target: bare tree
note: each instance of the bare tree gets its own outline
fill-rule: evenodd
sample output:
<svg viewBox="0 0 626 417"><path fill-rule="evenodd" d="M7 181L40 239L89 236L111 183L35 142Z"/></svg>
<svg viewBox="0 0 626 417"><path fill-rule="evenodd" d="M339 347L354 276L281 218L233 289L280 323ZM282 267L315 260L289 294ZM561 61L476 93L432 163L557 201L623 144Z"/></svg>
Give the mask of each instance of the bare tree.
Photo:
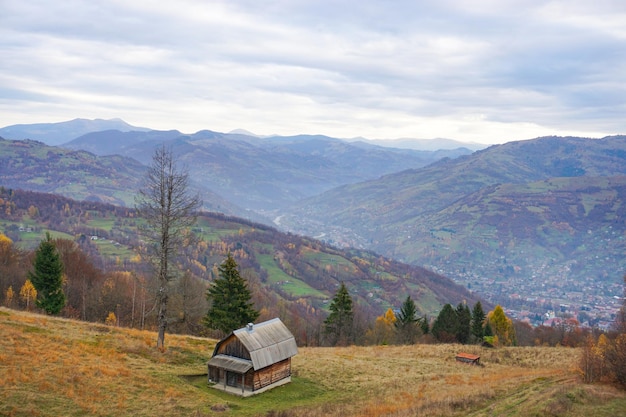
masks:
<svg viewBox="0 0 626 417"><path fill-rule="evenodd" d="M197 212L201 205L199 196L190 193L188 172L184 169L178 169L172 150L163 146L156 149L153 155L151 164L146 174L145 181L136 198L136 207L140 215L146 222L145 226L142 231L148 245L147 252L151 261L155 267L158 287L156 296L158 329L157 348L163 349L167 320L168 284L176 275L174 259L184 246L188 244L191 237L190 228L196 222Z"/></svg>

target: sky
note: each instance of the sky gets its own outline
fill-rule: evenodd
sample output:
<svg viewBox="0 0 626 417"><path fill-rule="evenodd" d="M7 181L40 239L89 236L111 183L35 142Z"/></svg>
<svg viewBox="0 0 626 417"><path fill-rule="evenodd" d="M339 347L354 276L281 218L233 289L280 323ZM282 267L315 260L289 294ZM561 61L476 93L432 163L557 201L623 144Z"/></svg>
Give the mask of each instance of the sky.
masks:
<svg viewBox="0 0 626 417"><path fill-rule="evenodd" d="M261 135L321 134L341 138L395 139L400 138L445 138L488 144L548 135L596 137L626 133L626 0L575 0L553 1L517 0L439 0L435 1L313 0L219 1L203 0L151 1L143 0L0 0L0 125L61 122L77 118L120 118L136 126L193 133L204 128L225 133L239 128Z"/></svg>

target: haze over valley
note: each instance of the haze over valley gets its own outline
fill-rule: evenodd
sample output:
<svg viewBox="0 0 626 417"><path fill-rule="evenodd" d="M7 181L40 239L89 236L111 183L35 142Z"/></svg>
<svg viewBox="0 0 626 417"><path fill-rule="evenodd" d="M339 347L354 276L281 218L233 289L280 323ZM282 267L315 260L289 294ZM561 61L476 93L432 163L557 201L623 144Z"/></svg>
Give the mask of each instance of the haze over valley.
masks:
<svg viewBox="0 0 626 417"><path fill-rule="evenodd" d="M403 148L386 146L394 142L350 141L318 135L259 137L245 132L221 133L204 129L193 134L137 128L119 120L76 120L62 123L10 126L0 129L0 186L61 194L71 198L131 206L138 182L155 146L167 145L188 168L193 183L204 199L205 209L268 224L280 229L317 238L338 247L365 249L446 275L489 302L505 305L512 316L538 324L560 317L576 317L585 325L607 327L620 305L623 292L621 279L626 269L625 251L626 137L618 136L595 139L568 137L547 137L483 147L442 140L442 149L432 149L437 142L404 141Z"/></svg>

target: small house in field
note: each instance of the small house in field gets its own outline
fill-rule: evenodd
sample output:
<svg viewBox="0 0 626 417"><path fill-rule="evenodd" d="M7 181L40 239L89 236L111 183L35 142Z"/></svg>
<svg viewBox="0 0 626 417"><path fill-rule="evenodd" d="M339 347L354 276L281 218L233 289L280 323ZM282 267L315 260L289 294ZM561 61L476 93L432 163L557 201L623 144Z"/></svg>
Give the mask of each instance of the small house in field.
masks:
<svg viewBox="0 0 626 417"><path fill-rule="evenodd" d="M294 337L280 319L276 318L259 324L249 324L245 327L234 331L229 335L217 343L212 356L208 363L208 381L216 388L243 396L250 396L287 383L291 381L291 358L297 354L297 346Z"/></svg>
<svg viewBox="0 0 626 417"><path fill-rule="evenodd" d="M457 361L473 365L479 365L480 363L480 356L467 353L459 353L455 356Z"/></svg>

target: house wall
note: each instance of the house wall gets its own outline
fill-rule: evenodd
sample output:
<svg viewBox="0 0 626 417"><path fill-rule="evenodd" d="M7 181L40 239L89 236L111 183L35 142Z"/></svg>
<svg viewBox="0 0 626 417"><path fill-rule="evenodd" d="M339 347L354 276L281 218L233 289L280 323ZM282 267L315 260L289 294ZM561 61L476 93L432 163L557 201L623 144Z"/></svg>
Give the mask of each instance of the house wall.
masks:
<svg viewBox="0 0 626 417"><path fill-rule="evenodd" d="M235 357L251 360L250 354L237 337L231 336L226 340L222 343L218 350L217 354L222 354Z"/></svg>
<svg viewBox="0 0 626 417"><path fill-rule="evenodd" d="M283 379L291 376L291 357L282 361L262 369L258 371L250 370L244 375L244 385L245 389L256 391L257 390L263 388ZM227 371L214 367L209 367L209 380L215 383L219 383L224 384L226 377ZM240 386L240 377L238 374L236 386Z"/></svg>
<svg viewBox="0 0 626 417"><path fill-rule="evenodd" d="M254 373L253 377L254 391L272 384L291 375L291 357L284 360L257 371ZM248 381L246 381L246 385L248 388Z"/></svg>

